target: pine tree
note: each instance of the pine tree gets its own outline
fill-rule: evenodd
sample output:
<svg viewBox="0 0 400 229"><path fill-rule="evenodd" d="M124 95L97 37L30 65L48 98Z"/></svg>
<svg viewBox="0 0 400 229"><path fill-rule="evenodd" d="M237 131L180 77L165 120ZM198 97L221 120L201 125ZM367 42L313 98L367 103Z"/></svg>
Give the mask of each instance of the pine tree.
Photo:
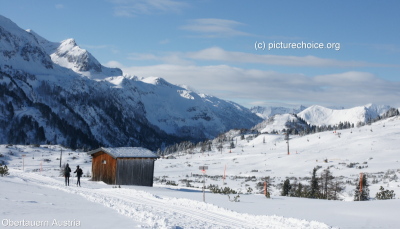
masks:
<svg viewBox="0 0 400 229"><path fill-rule="evenodd" d="M331 194L331 196L327 198L329 199L336 200L340 200L339 194L344 191L345 187L343 184L344 183L337 178L335 178L333 182L333 188Z"/></svg>
<svg viewBox="0 0 400 229"><path fill-rule="evenodd" d="M223 149L222 143L218 145L217 148L222 154L222 149Z"/></svg>
<svg viewBox="0 0 400 229"><path fill-rule="evenodd" d="M302 183L299 182L297 185L293 185L297 187L293 187L294 190L293 191L292 195L295 197L303 197L304 195L303 196L304 189Z"/></svg>
<svg viewBox="0 0 400 229"><path fill-rule="evenodd" d="M327 169L323 170L323 171L321 175L322 196L323 199L330 199L331 195L332 197L333 185L334 187L333 180L334 178L331 173L328 167Z"/></svg>
<svg viewBox="0 0 400 229"><path fill-rule="evenodd" d="M310 183L310 190L309 197L312 198L319 198L320 196L320 188L318 183L318 179L316 175L317 168L314 168L313 170L313 174Z"/></svg>
<svg viewBox="0 0 400 229"><path fill-rule="evenodd" d="M361 183L359 178L358 180L354 195L354 201L366 201L370 199L369 192L369 184L367 180L367 175L362 173L361 173L360 177L361 179Z"/></svg>
<svg viewBox="0 0 400 229"><path fill-rule="evenodd" d="M288 179L286 179L283 184L281 195L284 196L288 196L291 189L290 180Z"/></svg>
<svg viewBox="0 0 400 229"><path fill-rule="evenodd" d="M201 142L200 152L201 151L203 154L206 150L207 145L206 142Z"/></svg>

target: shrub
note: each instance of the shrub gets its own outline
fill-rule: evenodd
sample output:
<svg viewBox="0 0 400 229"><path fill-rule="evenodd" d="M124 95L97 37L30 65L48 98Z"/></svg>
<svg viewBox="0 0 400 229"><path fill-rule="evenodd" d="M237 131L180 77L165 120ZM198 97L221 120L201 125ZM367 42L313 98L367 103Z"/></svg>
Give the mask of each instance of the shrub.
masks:
<svg viewBox="0 0 400 229"><path fill-rule="evenodd" d="M166 183L166 185L178 186L179 185L175 183L175 181L168 180Z"/></svg>
<svg viewBox="0 0 400 229"><path fill-rule="evenodd" d="M376 199L381 200L394 199L395 197L395 195L394 190L386 190L381 186L379 190L381 191L376 194Z"/></svg>
<svg viewBox="0 0 400 229"><path fill-rule="evenodd" d="M270 192L267 191L265 195L267 197L265 198L270 198Z"/></svg>
<svg viewBox="0 0 400 229"><path fill-rule="evenodd" d="M9 175L8 168L5 164L4 166L0 166L0 175L1 177Z"/></svg>
<svg viewBox="0 0 400 229"><path fill-rule="evenodd" d="M228 196L227 194L229 201L234 202L240 202L239 197L240 199L240 195L238 194L236 196L235 195L231 201L229 194Z"/></svg>
<svg viewBox="0 0 400 229"><path fill-rule="evenodd" d="M218 185L210 185L209 188L212 193L227 194L237 194L237 192L229 187L219 188Z"/></svg>

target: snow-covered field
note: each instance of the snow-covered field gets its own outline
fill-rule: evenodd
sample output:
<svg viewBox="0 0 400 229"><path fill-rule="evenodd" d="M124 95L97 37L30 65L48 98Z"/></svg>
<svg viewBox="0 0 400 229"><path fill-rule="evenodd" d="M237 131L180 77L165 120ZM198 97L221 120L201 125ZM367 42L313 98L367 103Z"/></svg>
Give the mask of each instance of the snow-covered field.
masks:
<svg viewBox="0 0 400 229"><path fill-rule="evenodd" d="M155 176L158 180L153 187L123 186L118 188L99 182L88 181L88 177L82 178L82 187L75 187L76 178L71 178L71 186L66 187L59 171L59 159L61 150L60 146L0 146L1 160L7 161L11 174L6 177L0 177L0 215L2 228L29 228L21 226L15 227L10 223L30 222L43 223L39 228L66 227L95 228L300 228L398 228L400 221L398 214L400 199L380 201L376 200L361 202L320 200L279 196L280 190L275 186L288 177L307 177L315 166L322 166L321 170L329 166L334 176L343 176L345 180L354 180L362 172L375 176L379 182L370 186L370 194L373 198L381 185L400 194L400 182L395 176L400 176L400 152L397 145L400 140L400 119L396 117L359 128L341 130L340 139L338 133L326 132L300 137L291 135L290 144L290 156L286 153L287 147L282 135L261 135L252 140L237 140L237 147L230 153L226 146L220 153L216 148L211 152L175 155L176 159L160 159L156 161ZM245 193L240 195L240 202L230 202L227 195L206 193L206 203L204 203L201 189L203 177L199 169L203 165L208 165L206 184L223 185L221 177L226 165L226 177L224 185ZM90 159L85 153L63 149L62 163L69 163L74 172L76 165L81 165L85 175L90 175L91 166ZM273 177L272 198L266 199L255 186L265 176ZM345 200L351 200L354 186L349 184L341 197ZM357 163L365 168L348 168L349 163ZM180 186L165 185L162 179L175 182ZM248 187L254 189L247 194Z"/></svg>
<svg viewBox="0 0 400 229"><path fill-rule="evenodd" d="M320 171L329 167L335 177L343 176L343 181L355 181L361 172L369 174L371 195L373 198L381 185L388 189L395 190L395 194L400 192L400 150L397 145L400 140L400 117L398 116L358 128L323 132L302 136L302 137L291 135L289 143L290 149L290 155L287 154L287 144L282 134L262 134L252 140L240 140L240 137L235 137L233 141L237 147L230 150L227 142L224 146L222 153L215 149L211 152L188 154L182 153L175 155L176 159L161 159L156 162L155 176L161 179L174 181L178 184L184 186L189 182L193 186L199 186L202 181L202 174L198 166L206 165L209 169L205 172L209 176L220 176L216 178L210 177L206 180L206 185L213 184L221 186L223 182L221 178L226 169L225 185L245 193L249 186L256 191L256 184L263 178L269 176L275 184L283 183L286 178L291 177L301 178L310 177L314 167L321 166ZM341 197L346 200L351 200L355 186L349 185ZM272 188L271 192L275 195L279 195L280 191ZM372 184L372 178L379 180L377 184ZM272 125L276 126L275 121Z"/></svg>
<svg viewBox="0 0 400 229"><path fill-rule="evenodd" d="M270 216L260 214L256 215L235 212L226 208L226 206L218 206L218 203L229 202L224 198L212 198L214 203L204 203L194 199L201 194L197 191L181 190L173 190L163 187L134 187L124 186L120 188L114 188L101 183L84 181L85 187L79 188L73 186L65 187L62 178L45 177L34 173L29 173L13 170L14 175L0 181L6 189L2 191L4 196L1 200L3 221L8 219L12 222L23 220L30 221L48 221L50 226L54 220L60 223L68 222L70 227L80 226L84 228L123 228L139 227L152 228L329 228L326 224L272 215ZM252 201L257 201L257 196L242 203L248 207Z"/></svg>

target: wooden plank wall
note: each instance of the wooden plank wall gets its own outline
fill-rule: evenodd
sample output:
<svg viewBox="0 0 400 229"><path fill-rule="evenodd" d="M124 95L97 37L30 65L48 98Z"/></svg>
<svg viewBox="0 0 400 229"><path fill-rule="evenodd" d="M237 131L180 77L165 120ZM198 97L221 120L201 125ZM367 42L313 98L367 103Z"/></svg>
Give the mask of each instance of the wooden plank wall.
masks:
<svg viewBox="0 0 400 229"><path fill-rule="evenodd" d="M116 184L116 170L117 160L112 157L109 155L103 152L99 152L95 154L93 154L92 163L92 180L95 181L102 181L108 184ZM107 164L103 164L103 160L105 160Z"/></svg>
<svg viewBox="0 0 400 229"><path fill-rule="evenodd" d="M122 185L134 185L149 186L153 186L154 166L154 159L150 158L119 158L117 162L118 171L117 172L117 184Z"/></svg>

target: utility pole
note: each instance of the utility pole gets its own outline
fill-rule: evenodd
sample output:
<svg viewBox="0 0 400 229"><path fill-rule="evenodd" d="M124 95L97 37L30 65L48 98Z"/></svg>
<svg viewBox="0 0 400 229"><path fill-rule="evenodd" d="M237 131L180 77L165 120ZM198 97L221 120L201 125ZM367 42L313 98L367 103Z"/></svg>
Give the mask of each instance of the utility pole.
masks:
<svg viewBox="0 0 400 229"><path fill-rule="evenodd" d="M208 166L199 166L199 169L202 170L203 174L203 202L205 202L205 175L206 171L208 168Z"/></svg>
<svg viewBox="0 0 400 229"><path fill-rule="evenodd" d="M204 169L203 180L203 202L205 202L205 171Z"/></svg>
<svg viewBox="0 0 400 229"><path fill-rule="evenodd" d="M60 161L60 167L61 169L62 159L62 148L61 148Z"/></svg>
<svg viewBox="0 0 400 229"><path fill-rule="evenodd" d="M223 185L222 183L223 187L225 185L225 181L224 183L226 176L226 163L224 169L224 174L222 179L223 181Z"/></svg>
<svg viewBox="0 0 400 229"><path fill-rule="evenodd" d="M359 201L361 201L361 197L363 189L363 173L360 173L360 177L359 181L360 179L359 186Z"/></svg>
<svg viewBox="0 0 400 229"><path fill-rule="evenodd" d="M24 154L22 155L23 165L23 173L24 171L24 159L26 155Z"/></svg>
<svg viewBox="0 0 400 229"><path fill-rule="evenodd" d="M287 130L286 134L286 137L285 137L287 141L287 154L290 155L289 146L289 132Z"/></svg>

